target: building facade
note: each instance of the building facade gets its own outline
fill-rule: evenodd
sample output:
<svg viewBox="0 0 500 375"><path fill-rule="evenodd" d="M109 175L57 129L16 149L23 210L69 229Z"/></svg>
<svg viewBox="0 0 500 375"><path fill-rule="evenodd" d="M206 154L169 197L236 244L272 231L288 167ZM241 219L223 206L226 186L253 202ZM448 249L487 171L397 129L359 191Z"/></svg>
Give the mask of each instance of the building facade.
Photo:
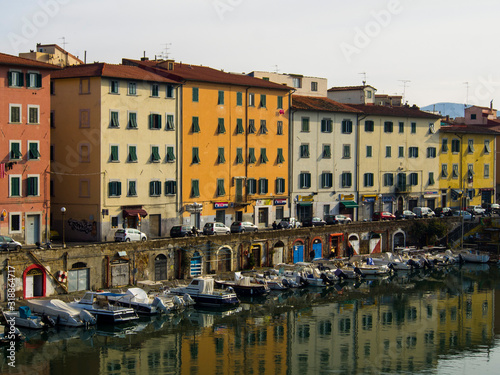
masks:
<svg viewBox="0 0 500 375"><path fill-rule="evenodd" d="M296 74L292 74L258 71L254 71L248 74L250 76L286 85L294 89L294 94L305 96L326 97L328 87L326 78L306 76Z"/></svg>

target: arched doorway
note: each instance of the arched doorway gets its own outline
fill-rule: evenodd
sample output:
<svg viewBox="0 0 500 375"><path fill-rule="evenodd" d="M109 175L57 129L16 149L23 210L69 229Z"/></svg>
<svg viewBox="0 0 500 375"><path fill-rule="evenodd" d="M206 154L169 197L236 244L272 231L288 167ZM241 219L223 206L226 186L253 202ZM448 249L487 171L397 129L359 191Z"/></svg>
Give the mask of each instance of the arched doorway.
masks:
<svg viewBox="0 0 500 375"><path fill-rule="evenodd" d="M304 243L300 240L298 240L294 242L293 249L293 263L303 262L304 260Z"/></svg>
<svg viewBox="0 0 500 375"><path fill-rule="evenodd" d="M190 265L190 276L192 277L201 275L202 271L202 259L201 254L197 251L196 251L191 258Z"/></svg>
<svg viewBox="0 0 500 375"><path fill-rule="evenodd" d="M274 245L274 249L273 253L272 262L271 266L283 263L284 255L284 243L280 241Z"/></svg>
<svg viewBox="0 0 500 375"><path fill-rule="evenodd" d="M227 247L223 247L218 251L217 258L217 264L218 272L229 272L232 270L231 263L232 254L231 249Z"/></svg>
<svg viewBox="0 0 500 375"><path fill-rule="evenodd" d="M168 264L167 256L163 254L158 254L155 258L154 267L155 265L155 281L167 280L167 276Z"/></svg>
<svg viewBox="0 0 500 375"><path fill-rule="evenodd" d="M254 259L254 263L255 267L261 267L263 263L263 259L264 255L262 249L262 244L252 244L250 252Z"/></svg>
<svg viewBox="0 0 500 375"><path fill-rule="evenodd" d="M45 296L46 290L46 273L42 266L36 265L31 265L24 271L23 276L23 285L24 297L25 299L30 298L41 297Z"/></svg>
<svg viewBox="0 0 500 375"><path fill-rule="evenodd" d="M352 234L350 236L349 234L348 241L351 246L352 246L354 253L354 255L356 255L360 253L360 243L358 235Z"/></svg>
<svg viewBox="0 0 500 375"><path fill-rule="evenodd" d="M312 249L314 252L314 259L318 259L323 258L322 248L323 250L323 248L321 239L317 238L316 237L313 241L312 245Z"/></svg>
<svg viewBox="0 0 500 375"><path fill-rule="evenodd" d="M403 231L399 231L394 234L394 237L393 250L398 247L402 247L403 249L406 245L405 244L405 234Z"/></svg>
<svg viewBox="0 0 500 375"><path fill-rule="evenodd" d="M369 252L372 253L381 253L382 249L381 250L382 242L382 238L381 234L377 233L372 233L372 234L369 241Z"/></svg>
<svg viewBox="0 0 500 375"><path fill-rule="evenodd" d="M86 263L82 262L77 262L72 265L71 270L68 271L68 291L71 292L85 290L91 289L89 287L89 269Z"/></svg>

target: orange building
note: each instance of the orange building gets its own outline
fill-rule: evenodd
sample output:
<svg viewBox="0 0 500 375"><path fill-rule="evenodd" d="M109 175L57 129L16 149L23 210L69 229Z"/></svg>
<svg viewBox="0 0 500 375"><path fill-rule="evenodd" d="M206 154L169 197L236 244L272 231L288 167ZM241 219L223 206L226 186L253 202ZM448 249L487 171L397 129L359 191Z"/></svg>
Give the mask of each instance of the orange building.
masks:
<svg viewBox="0 0 500 375"><path fill-rule="evenodd" d="M262 227L267 227L275 220L288 215L288 123L291 88L264 80L241 74L228 73L207 67L176 63L172 60L152 61L125 60L124 64L137 65L183 83L180 96L181 104L181 149L180 190L184 223L195 225L200 229L206 222L216 221L228 224L235 220L250 221Z"/></svg>

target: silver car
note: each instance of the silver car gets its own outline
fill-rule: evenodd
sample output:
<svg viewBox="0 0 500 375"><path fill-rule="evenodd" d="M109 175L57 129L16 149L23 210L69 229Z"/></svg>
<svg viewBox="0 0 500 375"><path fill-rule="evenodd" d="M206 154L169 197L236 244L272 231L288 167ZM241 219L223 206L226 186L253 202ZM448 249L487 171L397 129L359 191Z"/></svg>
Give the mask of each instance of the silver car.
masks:
<svg viewBox="0 0 500 375"><path fill-rule="evenodd" d="M218 222L207 222L204 226L203 230L203 234L205 235L226 234L230 234L231 231L229 227L228 227L222 223Z"/></svg>
<svg viewBox="0 0 500 375"><path fill-rule="evenodd" d="M17 250L15 251L21 250L22 246L21 243L18 242L7 236L0 236L0 249L9 251L12 250Z"/></svg>
<svg viewBox="0 0 500 375"><path fill-rule="evenodd" d="M147 240L147 236L143 233L136 229L132 228L128 228L124 229L118 229L115 233L115 234L114 238L115 242L120 242L141 241L145 241Z"/></svg>

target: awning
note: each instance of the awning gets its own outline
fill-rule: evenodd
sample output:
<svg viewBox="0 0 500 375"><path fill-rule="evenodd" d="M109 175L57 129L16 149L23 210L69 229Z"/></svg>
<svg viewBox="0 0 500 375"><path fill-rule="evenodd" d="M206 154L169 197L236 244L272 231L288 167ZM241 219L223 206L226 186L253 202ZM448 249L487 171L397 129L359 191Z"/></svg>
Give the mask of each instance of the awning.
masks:
<svg viewBox="0 0 500 375"><path fill-rule="evenodd" d="M456 189L451 189L451 195L452 199L457 199L461 196L462 192L462 190Z"/></svg>
<svg viewBox="0 0 500 375"><path fill-rule="evenodd" d="M354 201L340 201L341 204L346 208L357 208L359 207L357 203Z"/></svg>
<svg viewBox="0 0 500 375"><path fill-rule="evenodd" d="M124 209L123 211L123 215L124 217L131 216L136 216L140 215L141 217L145 217L147 216L147 212L143 209Z"/></svg>
<svg viewBox="0 0 500 375"><path fill-rule="evenodd" d="M311 206L314 204L311 202L297 202L298 205L303 206Z"/></svg>

